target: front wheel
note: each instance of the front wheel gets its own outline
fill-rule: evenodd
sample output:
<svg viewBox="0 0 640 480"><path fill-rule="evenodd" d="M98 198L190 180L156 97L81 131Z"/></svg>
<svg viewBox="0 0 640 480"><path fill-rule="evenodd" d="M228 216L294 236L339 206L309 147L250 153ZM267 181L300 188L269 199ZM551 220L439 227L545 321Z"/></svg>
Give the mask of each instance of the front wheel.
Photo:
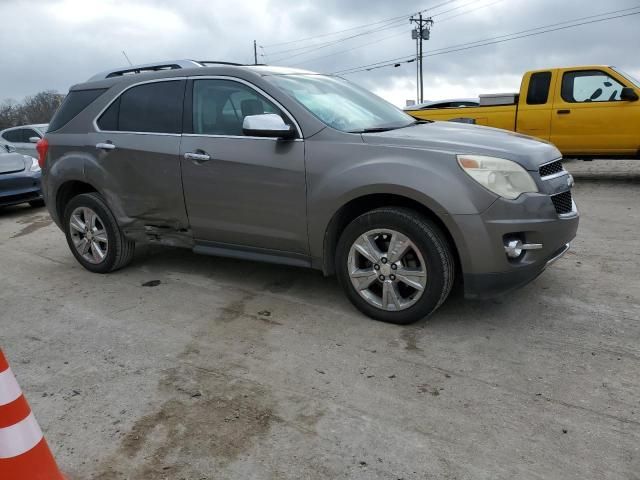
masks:
<svg viewBox="0 0 640 480"><path fill-rule="evenodd" d="M64 218L65 232L68 244L73 254L80 264L88 270L97 273L107 273L123 267L130 263L134 255L135 243L125 237L118 225L114 216L100 194L96 193L87 193L78 195L70 200L65 209Z"/></svg>
<svg viewBox="0 0 640 480"><path fill-rule="evenodd" d="M429 219L410 209L387 207L370 211L356 218L345 228L338 242L335 261L338 279L351 302L362 312L374 319L397 324L408 324L428 316L442 304L449 294L453 284L455 267L452 252L446 237L439 227Z"/></svg>

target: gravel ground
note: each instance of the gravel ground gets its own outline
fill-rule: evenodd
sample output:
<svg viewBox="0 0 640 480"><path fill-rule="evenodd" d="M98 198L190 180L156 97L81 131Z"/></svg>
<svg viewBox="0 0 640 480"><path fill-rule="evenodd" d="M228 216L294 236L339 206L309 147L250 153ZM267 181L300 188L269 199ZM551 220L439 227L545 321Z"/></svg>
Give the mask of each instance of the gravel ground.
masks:
<svg viewBox="0 0 640 480"><path fill-rule="evenodd" d="M43 209L17 207L0 210L0 342L62 468L70 479L442 479L640 479L640 161L567 162L576 179L575 195L582 216L579 234L568 254L527 287L499 300L470 302L455 293L432 318L406 328L370 321L347 304L334 279L326 279L316 272L278 266L199 256L184 250L152 248L141 252L132 267L103 277L83 270L73 259L60 232Z"/></svg>

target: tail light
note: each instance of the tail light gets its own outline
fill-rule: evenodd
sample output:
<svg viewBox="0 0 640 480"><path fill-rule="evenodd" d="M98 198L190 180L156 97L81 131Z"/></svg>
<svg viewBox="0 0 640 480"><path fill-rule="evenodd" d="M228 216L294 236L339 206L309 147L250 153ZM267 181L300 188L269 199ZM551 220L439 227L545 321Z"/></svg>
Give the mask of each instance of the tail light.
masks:
<svg viewBox="0 0 640 480"><path fill-rule="evenodd" d="M49 141L45 138L41 138L36 145L36 149L39 155L38 162L41 169L45 169L44 168L49 147Z"/></svg>

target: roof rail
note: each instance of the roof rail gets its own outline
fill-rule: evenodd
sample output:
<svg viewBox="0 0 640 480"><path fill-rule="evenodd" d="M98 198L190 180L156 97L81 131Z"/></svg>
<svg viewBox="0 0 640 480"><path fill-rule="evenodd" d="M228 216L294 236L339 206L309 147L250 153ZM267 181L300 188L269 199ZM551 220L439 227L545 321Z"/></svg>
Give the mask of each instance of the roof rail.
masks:
<svg viewBox="0 0 640 480"><path fill-rule="evenodd" d="M224 65L241 66L241 64L221 61L198 61L185 59L187 60L174 60L129 66L124 68L120 68L101 72L91 77L88 81L96 81L110 78L156 71L203 67L217 64Z"/></svg>

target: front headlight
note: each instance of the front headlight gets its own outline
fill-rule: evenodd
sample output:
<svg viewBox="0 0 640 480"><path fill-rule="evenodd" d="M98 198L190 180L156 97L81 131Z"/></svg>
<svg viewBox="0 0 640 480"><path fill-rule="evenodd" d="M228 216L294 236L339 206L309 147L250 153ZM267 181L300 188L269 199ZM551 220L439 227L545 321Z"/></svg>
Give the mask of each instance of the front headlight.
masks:
<svg viewBox="0 0 640 480"><path fill-rule="evenodd" d="M37 172L41 170L38 160L34 158L29 156L25 156L25 158L27 165L27 169L32 172Z"/></svg>
<svg viewBox="0 0 640 480"><path fill-rule="evenodd" d="M523 193L532 192L534 193L539 191L531 175L521 166L513 161L500 158L477 155L457 155L458 163L469 176L486 188L496 194L507 199L515 199Z"/></svg>

